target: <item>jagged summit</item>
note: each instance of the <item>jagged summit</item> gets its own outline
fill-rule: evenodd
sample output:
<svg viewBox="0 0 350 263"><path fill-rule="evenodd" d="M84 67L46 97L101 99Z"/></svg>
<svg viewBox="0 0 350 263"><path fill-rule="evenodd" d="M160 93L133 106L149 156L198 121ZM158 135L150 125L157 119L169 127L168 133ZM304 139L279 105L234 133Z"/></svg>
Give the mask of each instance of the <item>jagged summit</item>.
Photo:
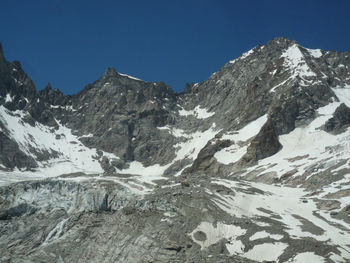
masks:
<svg viewBox="0 0 350 263"><path fill-rule="evenodd" d="M107 67L103 75L104 76L108 77L109 76L116 76L118 75L117 71L113 68L108 67L108 69Z"/></svg>
<svg viewBox="0 0 350 263"><path fill-rule="evenodd" d="M293 45L298 44L296 40L292 40L286 37L276 37L266 43L266 46L271 46L269 45L276 46L281 46L283 48L287 48L289 46Z"/></svg>
<svg viewBox="0 0 350 263"><path fill-rule="evenodd" d="M350 260L349 242L350 228L349 222L350 146L350 53L305 48L286 38L275 38L265 45L256 47L227 63L205 81L187 86L185 91L176 94L166 83L141 81L108 67L100 78L72 96L67 96L50 85L38 92L18 63L0 62L0 244L10 244L5 247L0 245L0 260L25 260L29 262L154 262L259 262L263 261L294 262L345 262Z"/></svg>
<svg viewBox="0 0 350 263"><path fill-rule="evenodd" d="M127 74L123 74L119 72L118 72L113 68L108 67L105 71L102 77L102 79L113 77L115 78L116 77L126 77L132 80L143 81L139 79L128 75Z"/></svg>

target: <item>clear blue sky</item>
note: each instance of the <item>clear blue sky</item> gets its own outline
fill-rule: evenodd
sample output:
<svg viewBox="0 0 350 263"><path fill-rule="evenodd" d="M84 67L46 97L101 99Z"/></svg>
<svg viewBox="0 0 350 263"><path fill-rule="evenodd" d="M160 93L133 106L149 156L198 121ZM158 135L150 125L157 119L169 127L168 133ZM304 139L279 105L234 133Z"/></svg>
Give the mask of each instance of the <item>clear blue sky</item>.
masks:
<svg viewBox="0 0 350 263"><path fill-rule="evenodd" d="M1 0L0 17L0 38L8 61L19 60L40 90L49 82L67 94L73 94L100 77L107 67L114 67L119 72L129 74L147 81L164 81L177 91L182 91L186 82L199 82L204 80L212 73L216 71L225 63L258 44L264 44L269 40L277 36L283 36L296 40L302 45L313 48L332 49L340 51L350 50L350 0L268 0L173 0L151 1L153 0L127 1L101 0L97 1L51 0L40 1Z"/></svg>

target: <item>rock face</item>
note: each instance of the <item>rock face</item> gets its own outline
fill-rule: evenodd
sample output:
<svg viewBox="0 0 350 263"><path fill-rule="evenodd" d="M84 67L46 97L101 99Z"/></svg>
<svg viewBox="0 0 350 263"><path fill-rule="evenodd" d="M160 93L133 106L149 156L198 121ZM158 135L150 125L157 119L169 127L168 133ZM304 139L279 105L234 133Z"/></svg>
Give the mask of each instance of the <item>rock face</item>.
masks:
<svg viewBox="0 0 350 263"><path fill-rule="evenodd" d="M338 134L344 132L349 126L350 128L350 108L348 107L343 103L335 110L335 111L332 118L329 119L325 124L325 129L327 132L331 132L335 134Z"/></svg>
<svg viewBox="0 0 350 263"><path fill-rule="evenodd" d="M286 38L275 38L263 46L259 45L226 64L202 83L188 84L183 92L176 93L164 83L143 81L108 68L102 76L76 94L67 96L49 84L39 92L18 63L6 61L0 45L0 262L298 262L304 259L315 262L346 262L350 260L348 237L350 233L349 201L350 167L350 71L350 53L307 49Z"/></svg>
<svg viewBox="0 0 350 263"><path fill-rule="evenodd" d="M247 149L246 154L242 158L243 161L249 163L254 163L261 159L271 156L278 152L282 146L278 140L278 134L274 124L269 118L260 131L252 141Z"/></svg>
<svg viewBox="0 0 350 263"><path fill-rule="evenodd" d="M209 168L213 167L216 162L216 160L214 156L216 152L220 151L221 149L226 148L232 145L232 141L228 140L216 140L214 141L209 141L205 147L199 152L197 157L193 163L191 167L188 168L183 172L188 173L194 173L200 171L206 170Z"/></svg>
<svg viewBox="0 0 350 263"><path fill-rule="evenodd" d="M148 83L119 74L113 69L108 68L103 76L93 84L89 85L83 90L72 98L74 111L64 121L70 127L78 130L86 134L93 134L94 136L84 140L86 145L104 150L115 154L126 161L140 160L146 165L154 164L156 162L164 164L173 156L173 153L166 151L171 147L172 139L163 136L157 127L166 125L174 122L175 114L170 111L176 104L174 92L167 86L163 83Z"/></svg>

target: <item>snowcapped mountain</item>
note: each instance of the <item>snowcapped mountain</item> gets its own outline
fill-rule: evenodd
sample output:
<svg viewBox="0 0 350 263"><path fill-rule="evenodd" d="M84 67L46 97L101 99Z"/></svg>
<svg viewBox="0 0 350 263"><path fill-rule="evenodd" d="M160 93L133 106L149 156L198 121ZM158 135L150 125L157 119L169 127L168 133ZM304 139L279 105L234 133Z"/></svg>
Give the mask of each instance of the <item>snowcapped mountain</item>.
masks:
<svg viewBox="0 0 350 263"><path fill-rule="evenodd" d="M102 77L75 95L67 96L50 86L38 92L18 62L7 62L0 47L0 250L1 261L8 262L264 262L348 262L350 258L350 61L350 53L309 49L285 38L275 38L263 46L257 46L226 64L204 82L188 85L182 93L176 93L163 82L146 82L108 68Z"/></svg>

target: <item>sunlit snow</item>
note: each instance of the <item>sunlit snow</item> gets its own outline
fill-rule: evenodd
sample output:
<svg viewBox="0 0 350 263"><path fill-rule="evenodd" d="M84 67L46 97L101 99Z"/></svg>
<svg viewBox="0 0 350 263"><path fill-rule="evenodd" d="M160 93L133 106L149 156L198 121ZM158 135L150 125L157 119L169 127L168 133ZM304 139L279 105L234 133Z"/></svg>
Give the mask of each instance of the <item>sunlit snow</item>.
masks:
<svg viewBox="0 0 350 263"><path fill-rule="evenodd" d="M319 49L307 49L307 50L311 56L315 57L313 58L318 58L322 56L322 51Z"/></svg>
<svg viewBox="0 0 350 263"><path fill-rule="evenodd" d="M286 67L292 70L295 76L299 75L301 77L305 77L316 76L316 74L310 69L306 63L304 56L300 50L297 44L294 44L285 51L285 52L280 56L285 58L285 64L284 62L285 67Z"/></svg>
<svg viewBox="0 0 350 263"><path fill-rule="evenodd" d="M6 104L8 102L12 102L13 100L13 98L9 95L11 94L7 94L5 100Z"/></svg>
<svg viewBox="0 0 350 263"><path fill-rule="evenodd" d="M222 139L234 141L234 144L215 153L214 157L221 163L226 164L233 163L239 160L246 152L247 146L242 146L236 143L242 141L243 142L257 135L262 127L267 121L267 114L266 114L251 122L241 129L237 131L222 135Z"/></svg>
<svg viewBox="0 0 350 263"><path fill-rule="evenodd" d="M345 87L340 87L332 88L333 92L335 93L339 100L339 101L345 103L349 108L350 106L350 87L349 85L345 85Z"/></svg>
<svg viewBox="0 0 350 263"><path fill-rule="evenodd" d="M291 132L290 133L279 136L279 140L282 145L282 149L274 155L259 161L258 165L250 168L242 176L259 167L259 169L266 167L263 173L275 172L276 176L280 177L284 174L293 170L297 169L293 176L301 175L307 170L310 165L310 160L314 163L326 164L341 159L345 159L346 160L350 158L350 146L349 142L350 136L350 131L337 135L332 135L320 129L328 119L332 117L335 110L340 104L340 102L333 102L326 106L318 109L318 117L309 124L305 126L298 127ZM294 157L295 160L291 161Z"/></svg>
<svg viewBox="0 0 350 263"><path fill-rule="evenodd" d="M19 171L18 169L12 172L1 172L0 181L7 182L11 179L15 181L20 178L24 179L43 177L52 177L67 173L82 172L90 174L95 174L102 173L103 171L98 161L94 158L96 155L96 149L89 148L83 145L79 140L77 136L73 135L70 129L62 125L58 121L58 130L53 130L37 122L32 126L21 119L26 115L21 111L17 111L13 113L9 112L5 107L0 106L0 121L3 122L8 130L10 137L18 143L22 151L36 159L33 149L38 152L55 154L56 151L58 155L46 161L41 161L37 160L39 167L34 171ZM119 158L112 154L103 153L110 158Z"/></svg>
<svg viewBox="0 0 350 263"><path fill-rule="evenodd" d="M132 76L125 74L120 73L118 72L119 75L127 77L134 80L142 81L142 80Z"/></svg>
<svg viewBox="0 0 350 263"><path fill-rule="evenodd" d="M179 111L179 115L182 116L194 116L198 119L205 119L210 117L214 115L216 113L214 112L208 112L207 109L203 108L199 107L201 106L197 106L192 110L188 110L188 111L182 108Z"/></svg>
<svg viewBox="0 0 350 263"><path fill-rule="evenodd" d="M235 191L235 195L223 195L216 193L217 198L214 198L215 203L224 211L237 217L265 218L275 215L274 220L280 221L285 226L284 231L290 236L294 238L312 238L316 240L339 246L343 257L350 260L350 250L348 247L349 241L348 237L350 233L350 224L344 222L330 216L328 212L319 209L313 199L305 197L308 193L305 189L294 188L283 186L283 187L259 183L247 182L245 186L233 181L220 179L216 179L211 182L223 185L233 190L236 188L240 189L244 188L247 190L254 188L262 191L266 194L258 194L256 191L251 193L239 190ZM300 218L311 222L322 230L321 234L317 234L306 231L302 228L303 222ZM307 198L308 202L302 202L301 200ZM273 246L269 249L273 250Z"/></svg>

